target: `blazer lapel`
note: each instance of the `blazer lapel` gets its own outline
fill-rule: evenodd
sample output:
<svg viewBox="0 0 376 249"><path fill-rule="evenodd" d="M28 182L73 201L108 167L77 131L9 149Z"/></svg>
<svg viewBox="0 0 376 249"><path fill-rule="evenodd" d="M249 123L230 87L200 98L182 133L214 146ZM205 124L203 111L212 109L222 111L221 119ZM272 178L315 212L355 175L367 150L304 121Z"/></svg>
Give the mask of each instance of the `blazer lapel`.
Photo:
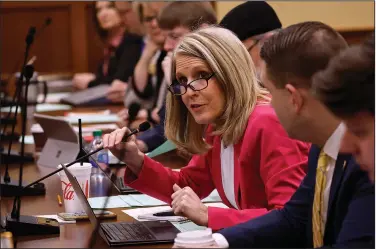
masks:
<svg viewBox="0 0 376 249"><path fill-rule="evenodd" d="M343 175L350 160L350 157L343 155L339 154L336 163L331 185L330 190L327 214L329 215L334 203L333 203L337 194L339 188L340 188L343 177Z"/></svg>
<svg viewBox="0 0 376 249"><path fill-rule="evenodd" d="M241 148L241 143L237 143L239 144L234 145L234 183L235 199L238 209L242 209L241 202L241 198L240 179L240 171L241 173L240 166L240 160L239 160Z"/></svg>

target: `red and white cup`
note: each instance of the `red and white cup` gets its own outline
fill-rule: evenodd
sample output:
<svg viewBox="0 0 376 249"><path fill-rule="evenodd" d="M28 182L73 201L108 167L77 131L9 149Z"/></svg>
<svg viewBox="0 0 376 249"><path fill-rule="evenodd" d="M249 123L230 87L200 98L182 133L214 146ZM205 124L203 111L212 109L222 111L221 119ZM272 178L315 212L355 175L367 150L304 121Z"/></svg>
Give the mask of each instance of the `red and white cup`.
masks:
<svg viewBox="0 0 376 249"><path fill-rule="evenodd" d="M60 171L59 174L61 180L63 193L63 200L65 208L65 212L70 213L76 213L85 212L74 190L72 185L69 180L64 171ZM83 163L83 165L77 163L67 168L76 178L84 193L87 199L89 197L90 183L90 177L92 165L89 163ZM62 168L59 165L58 168Z"/></svg>

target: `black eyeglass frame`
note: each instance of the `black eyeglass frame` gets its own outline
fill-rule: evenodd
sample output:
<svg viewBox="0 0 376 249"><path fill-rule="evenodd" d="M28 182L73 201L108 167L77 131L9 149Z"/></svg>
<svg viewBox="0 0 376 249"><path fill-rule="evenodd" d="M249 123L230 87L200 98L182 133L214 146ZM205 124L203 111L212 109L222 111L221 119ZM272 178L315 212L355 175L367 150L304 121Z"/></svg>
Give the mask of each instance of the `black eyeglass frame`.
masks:
<svg viewBox="0 0 376 249"><path fill-rule="evenodd" d="M208 87L209 81L215 74L215 72L214 72L209 75L210 76L195 79L188 83L183 85L184 84L181 84L175 79L172 84L168 86L168 90L174 95L177 96L181 96L185 94L187 92L188 88L188 87L194 91L200 91L205 89ZM206 80L206 86L204 87L199 89L195 89L191 84L199 80L203 80L202 79ZM184 87L184 92L180 93L175 93L173 89L174 86Z"/></svg>

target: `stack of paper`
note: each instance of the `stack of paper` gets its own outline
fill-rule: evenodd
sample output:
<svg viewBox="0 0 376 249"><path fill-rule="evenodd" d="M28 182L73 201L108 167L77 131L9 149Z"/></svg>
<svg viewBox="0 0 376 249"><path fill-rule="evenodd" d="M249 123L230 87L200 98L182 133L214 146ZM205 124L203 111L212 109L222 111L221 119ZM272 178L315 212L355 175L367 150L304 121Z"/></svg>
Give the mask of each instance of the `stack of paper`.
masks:
<svg viewBox="0 0 376 249"><path fill-rule="evenodd" d="M106 208L132 207L142 207L161 206L168 205L167 203L157 199L145 194L131 194L128 195L111 196L108 201ZM97 209L102 208L106 197L95 197L93 198L89 198L89 202L92 208ZM202 200L203 203L211 203L222 202L222 201L218 194L217 190L214 190L208 197Z"/></svg>
<svg viewBox="0 0 376 249"><path fill-rule="evenodd" d="M69 105L61 104L56 104L44 103L42 104L37 104L36 107L36 112L41 112L58 111L70 110L73 108Z"/></svg>
<svg viewBox="0 0 376 249"><path fill-rule="evenodd" d="M72 93L68 92L58 92L56 93L48 93L46 99L45 98L45 103L60 103L60 100L63 98L67 97ZM44 94L39 94L37 98L37 100L40 104L42 102L44 98Z"/></svg>
<svg viewBox="0 0 376 249"><path fill-rule="evenodd" d="M80 117L82 124L95 123L115 123L120 121L120 118L115 114L110 114L106 115L100 114L88 114L79 116L74 115L70 115L63 118L72 124L78 124L78 120Z"/></svg>
<svg viewBox="0 0 376 249"><path fill-rule="evenodd" d="M144 215L160 212L168 211L172 208L168 206L162 206L160 207L142 208L138 208L126 210L122 210L122 213L123 212L137 220L141 221L145 221L148 219L143 219L138 217L144 217ZM182 232L198 230L203 230L207 228L205 227L196 225L196 224L188 220L184 221L177 221L179 222L172 221L171 223L178 229ZM209 203L204 205L209 206L211 206L223 208L228 208L227 206L222 203Z"/></svg>
<svg viewBox="0 0 376 249"><path fill-rule="evenodd" d="M140 207L153 206L157 206L166 205L168 204L164 202L150 196L143 194L131 194L129 195L120 195L119 197L122 199L131 206Z"/></svg>
<svg viewBox="0 0 376 249"><path fill-rule="evenodd" d="M110 196L108 199L108 200L107 204L105 208L113 208L126 207L130 207L130 205L129 205L125 202L118 196ZM103 208L107 197L94 197L88 199L90 206L94 209L101 209Z"/></svg>

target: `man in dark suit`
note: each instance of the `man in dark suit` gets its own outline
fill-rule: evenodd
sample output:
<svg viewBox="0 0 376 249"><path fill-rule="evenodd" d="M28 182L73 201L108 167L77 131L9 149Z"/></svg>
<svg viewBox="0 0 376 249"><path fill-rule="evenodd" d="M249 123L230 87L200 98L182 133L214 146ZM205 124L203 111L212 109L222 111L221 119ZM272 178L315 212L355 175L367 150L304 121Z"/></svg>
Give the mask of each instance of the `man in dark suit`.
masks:
<svg viewBox="0 0 376 249"><path fill-rule="evenodd" d="M342 150L354 155L358 163L363 170L367 171L371 180L374 181L375 175L374 169L375 167L375 132L375 47L375 37L373 35L362 44L356 45L349 48L332 58L327 68L314 76L312 80L313 89L318 99L322 102L337 116L343 119L348 129L342 142Z"/></svg>
<svg viewBox="0 0 376 249"><path fill-rule="evenodd" d="M367 247L374 247L374 186L370 183L366 173L360 170L351 156L339 152L342 137L346 128L328 109L311 94L311 78L314 73L325 68L330 58L334 56L347 47L345 40L334 30L325 24L318 22L306 22L290 26L280 31L267 40L261 51L261 57L264 61L261 66L261 79L264 85L272 95L272 104L283 126L291 137L297 139L313 143L309 157L308 173L301 185L288 203L281 210L274 210L265 215L236 226L222 230L216 236L218 246L243 247L267 247L271 248L280 247Z"/></svg>

